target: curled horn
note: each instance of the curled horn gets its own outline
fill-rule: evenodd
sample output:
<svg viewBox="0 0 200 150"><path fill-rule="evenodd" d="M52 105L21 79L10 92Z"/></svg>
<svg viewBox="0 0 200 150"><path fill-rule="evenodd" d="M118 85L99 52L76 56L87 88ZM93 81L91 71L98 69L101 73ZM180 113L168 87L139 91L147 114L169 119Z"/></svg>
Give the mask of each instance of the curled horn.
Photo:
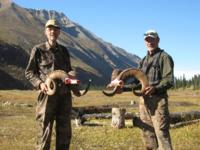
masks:
<svg viewBox="0 0 200 150"><path fill-rule="evenodd" d="M90 87L91 81L93 80L89 79L88 83L85 89L86 90L81 90L79 89L79 85L71 85L71 88L75 96L76 95L78 97L85 95L88 91Z"/></svg>
<svg viewBox="0 0 200 150"><path fill-rule="evenodd" d="M129 68L124 70L120 73L119 74L115 79L117 81L123 80L121 81L123 81L130 77L133 77L140 81L142 87L140 92L137 92L133 90L133 92L136 96L140 96L144 93L145 87L149 86L148 85L148 81L146 76L141 70L133 68ZM110 91L104 90L103 89L103 94L105 94L107 96L111 96L115 95L116 92L118 88L118 86L114 86L113 88L114 89ZM113 73L112 74L113 76Z"/></svg>
<svg viewBox="0 0 200 150"><path fill-rule="evenodd" d="M73 91L74 95L76 95L78 97L85 95L88 91L90 87L91 83L92 80L90 78L86 87L85 90L80 90L80 86L78 84L74 84L70 86L72 91ZM76 76L76 72L74 71L70 71L68 74L71 76L75 77Z"/></svg>
<svg viewBox="0 0 200 150"><path fill-rule="evenodd" d="M55 80L57 80L58 79L63 81L64 83L65 78L69 78L69 76L71 76L75 77L76 75L77 74L73 71L70 71L68 74L64 71L60 70L56 70L51 72L47 75L47 79L45 80L45 84L46 84L48 89L47 92L48 95L52 95L55 94L57 88L56 85ZM85 95L88 91L90 87L91 81L91 79L90 79L87 85L85 90L81 90L79 89L79 85L77 84L71 84L70 87L73 92L76 96L81 96Z"/></svg>
<svg viewBox="0 0 200 150"><path fill-rule="evenodd" d="M51 72L47 75L46 81L45 79L45 83L47 86L47 90L48 88L47 93L48 95L52 95L55 94L57 88L56 85L55 80L59 79L63 81L64 81L65 78L69 76L68 75L65 71L60 70L56 70Z"/></svg>

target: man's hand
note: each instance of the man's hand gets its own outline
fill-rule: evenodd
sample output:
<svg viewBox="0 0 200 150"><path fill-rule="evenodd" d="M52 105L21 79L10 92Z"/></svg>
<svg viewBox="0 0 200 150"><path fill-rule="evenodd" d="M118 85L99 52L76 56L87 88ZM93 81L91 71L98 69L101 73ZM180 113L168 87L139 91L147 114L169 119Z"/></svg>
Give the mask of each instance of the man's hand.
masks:
<svg viewBox="0 0 200 150"><path fill-rule="evenodd" d="M149 86L145 88L144 96L145 95L151 95L155 93L156 89L156 88L152 86Z"/></svg>
<svg viewBox="0 0 200 150"><path fill-rule="evenodd" d="M42 92L46 94L48 90L48 89L45 83L41 82L43 83L40 83L40 89Z"/></svg>

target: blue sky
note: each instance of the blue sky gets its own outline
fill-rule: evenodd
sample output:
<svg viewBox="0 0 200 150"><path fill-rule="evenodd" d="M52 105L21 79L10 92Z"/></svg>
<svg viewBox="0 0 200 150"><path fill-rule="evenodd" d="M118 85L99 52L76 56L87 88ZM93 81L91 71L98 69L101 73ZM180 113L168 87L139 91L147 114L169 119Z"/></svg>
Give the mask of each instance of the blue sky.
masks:
<svg viewBox="0 0 200 150"><path fill-rule="evenodd" d="M173 57L175 64L175 76L180 76L185 74L186 78L189 78L195 74L200 74L200 45L199 47L200 39L200 0L12 0L22 7L38 9L55 10L59 12L63 12L70 20L79 24L107 42L109 42L116 46L120 47L133 54L135 54L142 58L146 53L143 37L144 32L149 29L155 29L159 34L161 40L160 41L159 46L167 52Z"/></svg>

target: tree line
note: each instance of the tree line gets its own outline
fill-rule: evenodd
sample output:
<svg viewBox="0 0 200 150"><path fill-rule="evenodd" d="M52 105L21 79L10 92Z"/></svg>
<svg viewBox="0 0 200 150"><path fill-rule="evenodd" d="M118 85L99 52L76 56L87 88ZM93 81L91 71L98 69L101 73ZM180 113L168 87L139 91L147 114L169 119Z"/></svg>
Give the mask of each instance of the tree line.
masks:
<svg viewBox="0 0 200 150"><path fill-rule="evenodd" d="M200 90L200 74L196 74L198 75L194 75L191 79L186 79L185 75L184 75L178 78L176 76L174 80L174 85L173 89L187 89L189 88L195 90ZM105 86L99 86L91 85L90 89L95 90L100 90L105 89Z"/></svg>
<svg viewBox="0 0 200 150"><path fill-rule="evenodd" d="M186 79L185 75L181 76L183 77L175 78L175 80L174 89L178 89L180 88L184 89L189 88L196 90L200 89L200 74L196 74L198 75L194 75L191 79Z"/></svg>

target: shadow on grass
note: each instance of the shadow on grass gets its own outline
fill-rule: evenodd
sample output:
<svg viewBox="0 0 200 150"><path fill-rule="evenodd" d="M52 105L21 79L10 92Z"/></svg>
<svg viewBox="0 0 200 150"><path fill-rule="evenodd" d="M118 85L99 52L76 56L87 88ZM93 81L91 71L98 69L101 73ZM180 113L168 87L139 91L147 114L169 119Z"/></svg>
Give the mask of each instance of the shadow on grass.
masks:
<svg viewBox="0 0 200 150"><path fill-rule="evenodd" d="M82 125L83 126L93 127L96 126L101 126L102 128L103 124L97 123L87 123L87 122Z"/></svg>

